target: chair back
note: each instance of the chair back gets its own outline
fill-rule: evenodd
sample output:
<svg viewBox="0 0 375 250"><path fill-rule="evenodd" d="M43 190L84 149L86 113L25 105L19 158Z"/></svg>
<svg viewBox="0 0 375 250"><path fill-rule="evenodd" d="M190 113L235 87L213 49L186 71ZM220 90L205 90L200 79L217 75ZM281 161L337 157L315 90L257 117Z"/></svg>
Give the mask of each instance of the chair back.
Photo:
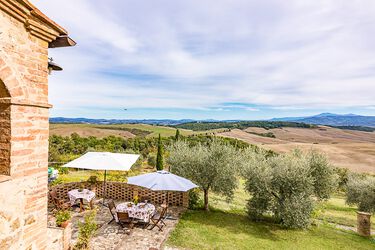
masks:
<svg viewBox="0 0 375 250"><path fill-rule="evenodd" d="M116 206L113 200L111 200L108 202L108 206L111 211L112 214L112 210L116 208Z"/></svg>
<svg viewBox="0 0 375 250"><path fill-rule="evenodd" d="M51 190L49 193L52 199L53 198L57 198L57 192L55 190Z"/></svg>
<svg viewBox="0 0 375 250"><path fill-rule="evenodd" d="M108 207L113 218L114 219L117 221L118 219L116 218L118 218L116 214L116 206L113 200L110 200L108 203Z"/></svg>
<svg viewBox="0 0 375 250"><path fill-rule="evenodd" d="M168 207L166 204L162 204L161 207L162 209L160 213L160 217L162 217L162 218L166 215Z"/></svg>
<svg viewBox="0 0 375 250"><path fill-rule="evenodd" d="M49 193L49 194L54 205L58 207L59 209L61 205L61 201L59 198L58 200L57 193L55 190L51 190Z"/></svg>
<svg viewBox="0 0 375 250"><path fill-rule="evenodd" d="M117 217L119 221L126 221L130 220L129 214L126 212L117 212Z"/></svg>

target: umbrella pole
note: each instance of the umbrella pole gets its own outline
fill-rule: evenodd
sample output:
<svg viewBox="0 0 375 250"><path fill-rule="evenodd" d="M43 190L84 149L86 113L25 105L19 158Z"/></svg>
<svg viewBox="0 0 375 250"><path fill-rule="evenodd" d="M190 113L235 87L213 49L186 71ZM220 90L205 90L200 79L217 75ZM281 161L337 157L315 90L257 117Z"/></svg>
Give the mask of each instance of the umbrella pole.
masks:
<svg viewBox="0 0 375 250"><path fill-rule="evenodd" d="M106 180L107 170L105 170L104 173L104 180L103 184L104 182L103 195L103 205L106 205L104 204L106 197Z"/></svg>
<svg viewBox="0 0 375 250"><path fill-rule="evenodd" d="M165 219L172 220L177 220L177 218L174 218L169 212L168 214L169 204L169 191L167 191L166 195L167 193L166 203L167 201L167 210L166 214Z"/></svg>

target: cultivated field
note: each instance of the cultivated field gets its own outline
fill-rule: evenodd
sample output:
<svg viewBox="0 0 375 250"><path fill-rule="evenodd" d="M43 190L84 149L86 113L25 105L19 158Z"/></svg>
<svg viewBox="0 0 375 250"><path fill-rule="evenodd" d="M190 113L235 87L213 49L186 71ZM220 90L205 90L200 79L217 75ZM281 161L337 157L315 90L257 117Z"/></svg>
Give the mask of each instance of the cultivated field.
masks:
<svg viewBox="0 0 375 250"><path fill-rule="evenodd" d="M176 129L170 127L149 125L145 124L132 124L110 125L83 124L50 124L50 135L55 135L68 136L72 134L72 133L76 133L83 137L92 136L100 137L100 138L111 135L124 137L127 138L131 138L137 136L155 137L160 134L164 137L174 136L176 132ZM181 135L186 135L193 134L193 131L180 129Z"/></svg>
<svg viewBox="0 0 375 250"><path fill-rule="evenodd" d="M83 124L50 124L50 135L70 136L71 134L76 133L82 137L94 136L100 138L101 138L112 135L117 136L119 136L127 138L131 138L135 137L135 135L128 131L117 130L113 129L114 130L106 129L101 129L94 126Z"/></svg>
<svg viewBox="0 0 375 250"><path fill-rule="evenodd" d="M305 150L313 148L325 153L334 164L339 167L345 167L358 172L366 172L375 174L375 132L367 132L339 129L323 126L316 128L280 128L267 130L262 128L251 127L244 130L233 129L231 132L220 132L223 130L195 131L180 129L182 135L186 135L208 133L215 133L221 136L230 137L240 139L249 143L255 144L267 149L271 149L277 152L287 152L293 149L298 148ZM67 136L76 133L83 137L92 136L100 138L111 135L132 138L136 136L155 137L160 134L165 137L174 136L176 130L170 127L140 124L105 125L85 124L50 124L50 135L58 135ZM272 132L276 138L266 137L255 134L263 134Z"/></svg>
<svg viewBox="0 0 375 250"><path fill-rule="evenodd" d="M241 130L235 129L229 132L219 133L222 136L240 139L250 143L259 145L267 149L271 149L277 152L287 152L298 147L303 150L316 149L327 154L328 157L335 166L348 168L354 171L361 172L375 173L375 132L367 132L347 130L338 129L322 126L316 128L282 128L266 130L262 128L249 128L245 130ZM276 138L265 137L253 134L251 133L267 133L272 132Z"/></svg>

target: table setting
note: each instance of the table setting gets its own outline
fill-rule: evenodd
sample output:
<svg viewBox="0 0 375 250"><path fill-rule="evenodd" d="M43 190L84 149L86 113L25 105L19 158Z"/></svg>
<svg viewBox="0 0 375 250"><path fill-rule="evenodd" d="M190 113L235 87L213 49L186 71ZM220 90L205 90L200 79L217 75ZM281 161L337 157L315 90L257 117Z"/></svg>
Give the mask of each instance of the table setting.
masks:
<svg viewBox="0 0 375 250"><path fill-rule="evenodd" d="M70 191L69 190L68 195L69 199L72 206L73 206L76 200L79 199L80 201L80 210L81 212L84 210L83 203L83 199L85 199L89 203L92 210L92 202L95 197L96 193L87 189L74 189Z"/></svg>
<svg viewBox="0 0 375 250"><path fill-rule="evenodd" d="M127 212L129 215L129 217L137 219L144 222L149 222L149 221L151 217L154 213L156 209L154 205L150 203L142 202L136 204L132 202L123 202L125 203L121 203L116 206L116 211L119 212Z"/></svg>

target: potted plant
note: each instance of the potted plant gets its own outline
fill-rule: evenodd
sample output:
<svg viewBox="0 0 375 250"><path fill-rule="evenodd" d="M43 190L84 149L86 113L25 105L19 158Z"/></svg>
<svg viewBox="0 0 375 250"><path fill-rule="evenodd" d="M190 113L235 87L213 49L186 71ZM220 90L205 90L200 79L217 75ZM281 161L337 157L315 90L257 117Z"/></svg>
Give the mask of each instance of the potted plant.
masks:
<svg viewBox="0 0 375 250"><path fill-rule="evenodd" d="M68 226L69 222L70 218L71 220L71 215L70 211L65 210L61 210L56 213L56 225L60 227L65 228Z"/></svg>
<svg viewBox="0 0 375 250"><path fill-rule="evenodd" d="M375 178L367 176L353 175L349 178L347 185L346 192L346 202L350 205L358 205L357 218L357 232L361 235L367 237L371 237L371 216L375 211L375 198L374 194L375 186Z"/></svg>
<svg viewBox="0 0 375 250"><path fill-rule="evenodd" d="M82 183L81 182L79 189L78 187L78 192L82 192L84 188L84 184Z"/></svg>
<svg viewBox="0 0 375 250"><path fill-rule="evenodd" d="M138 204L139 200L138 196L136 194L133 198L133 202L136 206Z"/></svg>
<svg viewBox="0 0 375 250"><path fill-rule="evenodd" d="M91 184L90 185L90 190L95 191L97 182L98 182L98 177L94 175L92 176L91 176L87 179L87 183Z"/></svg>

